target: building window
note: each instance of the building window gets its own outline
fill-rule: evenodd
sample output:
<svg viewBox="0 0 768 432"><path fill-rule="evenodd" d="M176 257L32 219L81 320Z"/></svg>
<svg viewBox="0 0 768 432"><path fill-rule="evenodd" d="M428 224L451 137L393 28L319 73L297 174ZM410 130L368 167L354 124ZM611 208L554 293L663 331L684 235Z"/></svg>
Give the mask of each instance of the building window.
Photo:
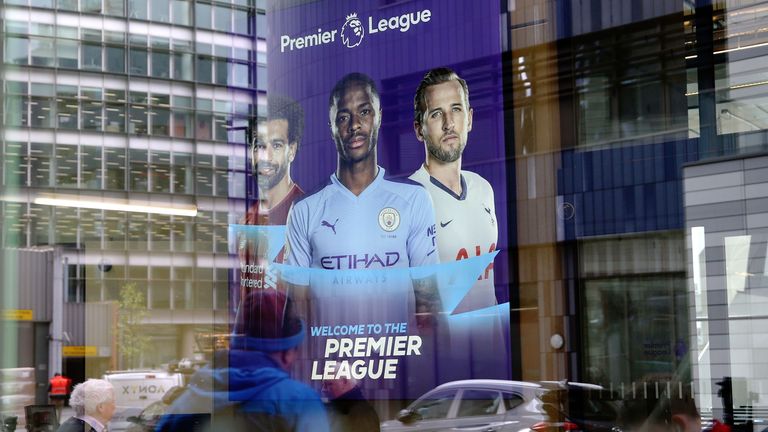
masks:
<svg viewBox="0 0 768 432"><path fill-rule="evenodd" d="M56 158L55 159L55 170L56 186L74 188L78 187L78 157L77 146L58 144L55 147Z"/></svg>
<svg viewBox="0 0 768 432"><path fill-rule="evenodd" d="M101 130L103 117L102 112L102 108L103 106L101 89L95 88L83 88L81 92L82 106L82 128L86 130Z"/></svg>
<svg viewBox="0 0 768 432"><path fill-rule="evenodd" d="M61 85L57 87L57 111L58 127L66 129L78 129L78 110L79 106L77 90L77 86L63 86Z"/></svg>
<svg viewBox="0 0 768 432"><path fill-rule="evenodd" d="M180 25L189 26L191 23L191 11L190 2L187 0L173 0L172 6L173 10L173 23Z"/></svg>
<svg viewBox="0 0 768 432"><path fill-rule="evenodd" d="M105 50L106 52L106 71L108 72L121 74L125 73L125 49L121 47L113 46L107 46Z"/></svg>
<svg viewBox="0 0 768 432"><path fill-rule="evenodd" d="M193 81L193 55L190 53L174 53L173 56L173 63L174 79L180 80Z"/></svg>
<svg viewBox="0 0 768 432"><path fill-rule="evenodd" d="M31 179L30 186L37 187L49 187L53 186L52 172L53 150L53 146L48 143L36 143L32 142L30 146L30 157Z"/></svg>
<svg viewBox="0 0 768 432"><path fill-rule="evenodd" d="M152 21L165 22L170 22L170 11L169 13L170 6L168 0L150 0L150 18Z"/></svg>
<svg viewBox="0 0 768 432"><path fill-rule="evenodd" d="M113 190L125 190L125 181L126 153L125 149L107 148L105 146L104 151L106 174L105 188Z"/></svg>
<svg viewBox="0 0 768 432"><path fill-rule="evenodd" d="M49 128L53 127L55 111L54 89L53 85L32 83L30 94L31 117L30 122L33 127L40 127Z"/></svg>
<svg viewBox="0 0 768 432"><path fill-rule="evenodd" d="M82 48L82 68L85 70L91 70L98 71L102 70L102 48L100 44L83 43Z"/></svg>
<svg viewBox="0 0 768 432"><path fill-rule="evenodd" d="M84 145L81 147L80 158L81 169L80 184L81 188L98 190L102 188L102 148L97 146L88 146Z"/></svg>
<svg viewBox="0 0 768 432"><path fill-rule="evenodd" d="M130 73L134 75L142 75L146 76L148 72L147 57L147 50L144 48L130 47Z"/></svg>
<svg viewBox="0 0 768 432"><path fill-rule="evenodd" d="M225 32L231 32L231 8L224 6L214 6L214 29Z"/></svg>
<svg viewBox="0 0 768 432"><path fill-rule="evenodd" d="M147 20L147 4L146 0L128 0L128 10L129 18Z"/></svg>
<svg viewBox="0 0 768 432"><path fill-rule="evenodd" d="M153 51L151 55L152 57L152 76L162 78L170 78L170 57L169 53L165 52L161 52Z"/></svg>
<svg viewBox="0 0 768 432"><path fill-rule="evenodd" d="M27 37L10 36L6 37L5 52L5 63L24 65L28 64L28 57L29 41Z"/></svg>
<svg viewBox="0 0 768 432"><path fill-rule="evenodd" d="M58 39L56 43L57 47L57 64L59 68L77 69L78 65L78 41L62 39Z"/></svg>
<svg viewBox="0 0 768 432"><path fill-rule="evenodd" d="M195 21L196 27L206 29L211 29L212 10L210 5L202 3L195 3Z"/></svg>
<svg viewBox="0 0 768 432"><path fill-rule="evenodd" d="M31 38L30 44L31 58L31 64L37 66L45 66L50 67L54 65L55 58L54 51L54 43L53 39L45 38Z"/></svg>

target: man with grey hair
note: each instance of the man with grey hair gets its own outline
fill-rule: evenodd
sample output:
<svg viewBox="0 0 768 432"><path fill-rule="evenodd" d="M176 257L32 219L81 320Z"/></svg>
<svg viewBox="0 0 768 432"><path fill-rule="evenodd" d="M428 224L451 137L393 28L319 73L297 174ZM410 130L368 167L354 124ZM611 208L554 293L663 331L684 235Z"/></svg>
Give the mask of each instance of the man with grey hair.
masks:
<svg viewBox="0 0 768 432"><path fill-rule="evenodd" d="M56 432L103 432L107 430L106 426L116 411L113 385L106 381L99 379L90 379L85 382L75 386L70 397L70 405L75 411L75 416L71 417L58 428Z"/></svg>

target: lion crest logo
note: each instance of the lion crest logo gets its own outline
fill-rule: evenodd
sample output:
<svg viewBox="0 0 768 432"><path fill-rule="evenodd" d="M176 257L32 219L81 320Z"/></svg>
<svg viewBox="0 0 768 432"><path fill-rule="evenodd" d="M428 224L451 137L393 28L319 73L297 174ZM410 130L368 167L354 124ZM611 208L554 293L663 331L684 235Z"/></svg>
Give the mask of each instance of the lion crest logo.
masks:
<svg viewBox="0 0 768 432"><path fill-rule="evenodd" d="M346 47L353 48L357 46L362 42L364 35L364 29L363 24L358 17L356 13L352 13L346 17L346 20L341 30L341 38L342 42Z"/></svg>

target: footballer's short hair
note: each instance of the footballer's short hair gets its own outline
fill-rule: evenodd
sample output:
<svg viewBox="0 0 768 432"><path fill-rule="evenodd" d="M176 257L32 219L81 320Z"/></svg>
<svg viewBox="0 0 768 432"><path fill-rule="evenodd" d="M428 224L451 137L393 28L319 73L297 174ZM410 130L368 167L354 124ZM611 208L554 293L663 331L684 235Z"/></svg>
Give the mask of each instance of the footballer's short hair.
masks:
<svg viewBox="0 0 768 432"><path fill-rule="evenodd" d="M425 94L427 88L436 85L454 80L460 84L463 90L464 96L464 102L468 110L470 108L469 101L469 91L466 81L460 77L452 69L445 67L439 67L431 70L425 74L418 87L414 99L414 121L421 123L424 115L427 109L427 104Z"/></svg>
<svg viewBox="0 0 768 432"><path fill-rule="evenodd" d="M368 88L375 102L377 109L380 109L380 96L374 80L364 73L354 72L346 75L339 80L332 89L329 99L329 109L333 108L340 98L344 91L349 87L355 84L360 84Z"/></svg>
<svg viewBox="0 0 768 432"><path fill-rule="evenodd" d="M285 119L288 124L288 139L290 143L300 144L303 133L304 125L304 113L300 104L291 98L280 95L273 94L268 95L267 108L268 108L267 121Z"/></svg>

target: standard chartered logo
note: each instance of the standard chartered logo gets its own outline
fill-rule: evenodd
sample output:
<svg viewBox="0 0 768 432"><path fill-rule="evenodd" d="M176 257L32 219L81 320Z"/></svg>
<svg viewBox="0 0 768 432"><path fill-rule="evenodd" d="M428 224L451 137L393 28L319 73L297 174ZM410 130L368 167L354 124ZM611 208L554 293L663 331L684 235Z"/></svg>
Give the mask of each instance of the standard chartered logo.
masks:
<svg viewBox="0 0 768 432"><path fill-rule="evenodd" d="M339 33L341 43L348 48L358 47L362 42L366 33L365 26L356 13L347 14L340 30L327 30L319 28L314 33L293 37L285 34L280 36L280 52L299 50L335 43ZM372 16L367 17L368 28L367 33L371 35L393 30L398 30L404 34L417 25L427 23L431 20L432 16L429 8L419 11L377 19Z"/></svg>

